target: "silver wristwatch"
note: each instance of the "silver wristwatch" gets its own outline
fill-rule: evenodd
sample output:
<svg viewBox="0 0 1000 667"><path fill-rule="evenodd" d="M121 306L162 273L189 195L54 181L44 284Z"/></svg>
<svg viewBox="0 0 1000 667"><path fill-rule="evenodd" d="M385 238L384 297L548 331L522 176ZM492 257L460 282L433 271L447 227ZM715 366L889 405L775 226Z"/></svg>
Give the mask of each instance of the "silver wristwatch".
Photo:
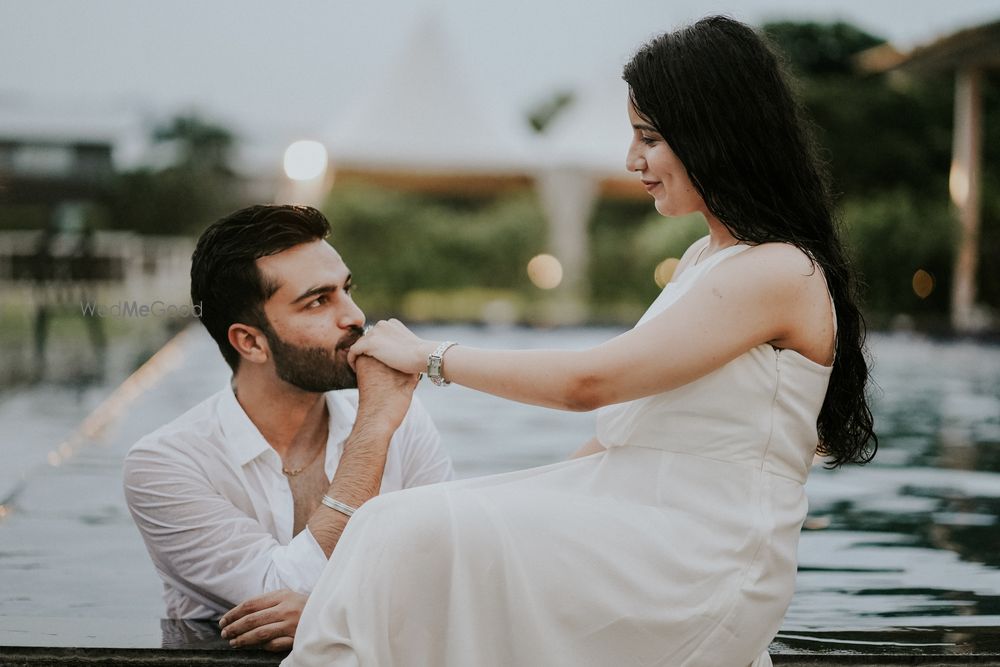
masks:
<svg viewBox="0 0 1000 667"><path fill-rule="evenodd" d="M451 383L442 376L443 357L444 353L451 347L457 344L455 341L445 341L438 345L438 347L429 355L427 365L427 376L435 386L446 386Z"/></svg>

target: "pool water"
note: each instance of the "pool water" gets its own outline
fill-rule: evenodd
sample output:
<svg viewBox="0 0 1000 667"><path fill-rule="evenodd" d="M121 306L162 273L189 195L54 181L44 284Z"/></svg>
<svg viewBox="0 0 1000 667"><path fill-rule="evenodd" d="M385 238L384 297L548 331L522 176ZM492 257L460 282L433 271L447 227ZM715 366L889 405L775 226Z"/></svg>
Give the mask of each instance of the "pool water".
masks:
<svg viewBox="0 0 1000 667"><path fill-rule="evenodd" d="M796 593L782 633L917 628L1000 626L1000 348L963 342L936 342L913 336L871 336L878 393L873 401L881 447L874 463L831 471L816 466L807 485L811 509L800 544L800 566ZM44 386L0 397L0 449L7 463L0 472L0 615L14 617L158 618L163 614L160 586L124 504L120 480L121 459L133 441L224 386L229 374L213 342L197 327L183 333L168 361L110 408L99 406L112 387L81 392ZM466 477L541 465L564 459L594 434L594 415L559 412L507 402L456 386L440 389L423 382L417 393L436 421L459 476ZM620 332L609 327L547 330L452 326L420 328L429 339L453 339L477 346L579 348L600 342ZM97 408L102 416L99 426L73 439L73 429Z"/></svg>

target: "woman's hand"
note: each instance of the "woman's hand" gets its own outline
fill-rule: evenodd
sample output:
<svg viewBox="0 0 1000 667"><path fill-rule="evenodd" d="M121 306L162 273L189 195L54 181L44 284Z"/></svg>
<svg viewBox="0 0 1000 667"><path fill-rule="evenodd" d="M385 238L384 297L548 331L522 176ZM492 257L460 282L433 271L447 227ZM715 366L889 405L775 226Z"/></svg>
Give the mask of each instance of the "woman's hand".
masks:
<svg viewBox="0 0 1000 667"><path fill-rule="evenodd" d="M348 360L353 369L357 356L368 355L397 370L406 373L419 373L426 370L428 356L433 352L438 344L420 339L397 319L380 321L366 332L349 350Z"/></svg>

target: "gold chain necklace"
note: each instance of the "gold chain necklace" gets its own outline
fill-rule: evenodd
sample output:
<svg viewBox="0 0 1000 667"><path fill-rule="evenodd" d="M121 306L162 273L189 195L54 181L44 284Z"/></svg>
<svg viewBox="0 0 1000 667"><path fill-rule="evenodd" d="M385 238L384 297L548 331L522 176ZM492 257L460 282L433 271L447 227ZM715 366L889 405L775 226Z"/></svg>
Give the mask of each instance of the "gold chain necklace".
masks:
<svg viewBox="0 0 1000 667"><path fill-rule="evenodd" d="M293 477L301 473L308 468L318 459L320 452L324 452L326 448L325 444L319 448L310 461L301 467L290 470L282 466L282 471L286 476Z"/></svg>

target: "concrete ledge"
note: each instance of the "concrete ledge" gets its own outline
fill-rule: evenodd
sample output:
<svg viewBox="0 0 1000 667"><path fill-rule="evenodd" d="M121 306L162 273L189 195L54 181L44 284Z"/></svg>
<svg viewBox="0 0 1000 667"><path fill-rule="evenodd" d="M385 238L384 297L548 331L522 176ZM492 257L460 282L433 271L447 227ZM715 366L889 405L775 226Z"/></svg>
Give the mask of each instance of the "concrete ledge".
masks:
<svg viewBox="0 0 1000 667"><path fill-rule="evenodd" d="M263 666L276 667L285 655L254 651L240 651L156 649L71 648L5 647L0 649L0 665L7 667L64 667L68 665L104 665L128 667L156 667ZM944 656L921 655L867 655L861 654L791 655L774 654L772 658L774 664L789 667L825 667L837 665L894 667L898 666L949 667L964 665L979 665L1000 666L1000 656L972 654Z"/></svg>
<svg viewBox="0 0 1000 667"><path fill-rule="evenodd" d="M231 665L277 666L285 655L258 651L232 649L220 636L216 624L210 622L147 619L23 618L0 616L0 667L41 667L75 665L182 667ZM785 667L826 667L834 665L869 666L935 666L982 665L1000 667L1000 629L991 627L936 627L932 628L897 628L844 632L782 632L769 647L773 664Z"/></svg>
<svg viewBox="0 0 1000 667"><path fill-rule="evenodd" d="M0 647L0 666L5 667L64 667L68 665L92 665L170 667L230 666L235 667L244 665L273 667L278 665L285 655L258 651L224 651L205 649L136 649L88 648L8 647Z"/></svg>
<svg viewBox="0 0 1000 667"><path fill-rule="evenodd" d="M773 664L789 667L827 667L833 665L850 665L855 667L882 666L890 667L918 665L924 667L948 667L964 665L977 665L1000 666L1000 656L980 655L973 654L944 656L924 655L868 655L864 654L838 655L824 655L808 656L772 654Z"/></svg>

